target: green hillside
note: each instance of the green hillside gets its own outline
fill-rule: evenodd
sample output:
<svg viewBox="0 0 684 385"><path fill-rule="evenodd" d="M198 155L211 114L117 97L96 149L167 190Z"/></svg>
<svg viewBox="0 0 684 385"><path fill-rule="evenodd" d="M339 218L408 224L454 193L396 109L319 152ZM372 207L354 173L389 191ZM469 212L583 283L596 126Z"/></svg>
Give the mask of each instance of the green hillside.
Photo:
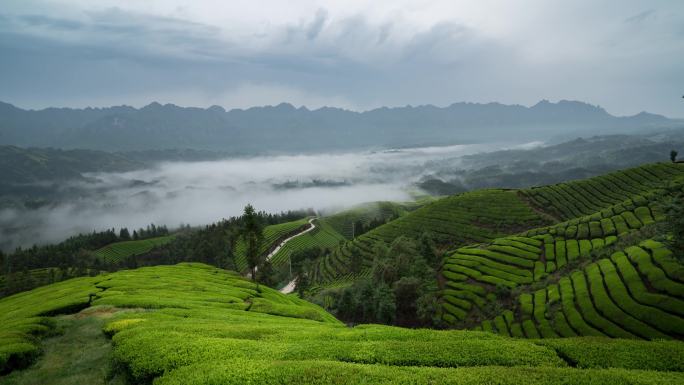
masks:
<svg viewBox="0 0 684 385"><path fill-rule="evenodd" d="M512 310L508 310L492 320L486 320L481 324L482 329L516 337L545 338L580 336L605 336L621 338L664 339L672 338L682 339L684 335L684 268L661 243L648 240L614 253L608 258L602 258L583 267L536 291L520 294Z"/></svg>
<svg viewBox="0 0 684 385"><path fill-rule="evenodd" d="M115 263L124 259L129 256L140 255L148 252L157 246L171 242L175 237L171 235L140 240L116 242L101 248L95 251L95 255L101 258L106 262L111 263Z"/></svg>
<svg viewBox="0 0 684 385"><path fill-rule="evenodd" d="M464 245L476 242L485 242L509 234L550 223L549 219L541 215L530 207L515 191L491 189L466 193L439 199L386 224L376 228L332 250L330 254L320 260L311 272L313 281L320 284L333 283L343 277L364 276L373 260L374 250L379 245L387 247L398 236L418 238L424 233L430 233L438 237L441 243L452 245ZM353 254L360 254L361 265L351 263Z"/></svg>
<svg viewBox="0 0 684 385"><path fill-rule="evenodd" d="M457 248L446 255L442 267L444 282L442 293L443 319L452 325L466 327L482 322L480 328L514 336L531 338L582 335L604 335L629 338L680 338L684 333L684 323L681 312L682 295L662 289L660 280L653 284L653 274L670 277L672 285L677 285L679 272L684 268L660 243L645 240L663 230L656 226L665 219L661 206L671 193L681 191L684 184L684 168L672 165L656 164L618 172L591 179L522 191L523 195L547 204L539 204L538 209L566 218L573 214L582 214L554 225L533 229L486 243ZM658 255L659 261L648 265L649 255ZM630 187L617 190L616 185Z"/></svg>
<svg viewBox="0 0 684 385"><path fill-rule="evenodd" d="M65 269L55 267L51 268L46 268L34 269L8 274L0 275L0 297L31 289L36 287L62 281L71 278L84 275L98 275L100 271L91 269L67 268Z"/></svg>
<svg viewBox="0 0 684 385"><path fill-rule="evenodd" d="M351 240L354 236L359 234L359 230L354 228L355 224L360 223L367 225L374 221L385 222L400 217L417 208L425 202L419 202L399 203L393 202L371 202L356 206L346 210L329 215L324 215L324 220L338 233Z"/></svg>
<svg viewBox="0 0 684 385"><path fill-rule="evenodd" d="M29 383L54 369L53 379L64 373L42 364L40 337L52 334L61 314L79 312L74 318L78 322L100 316L104 321L103 331L112 338L109 355L114 372L98 371L78 380L72 376L69 383L92 383L98 376L123 376L133 383L175 384L305 384L557 384L609 383L614 384L671 384L684 382L684 345L679 342L614 340L599 337L536 341L517 339L479 331L441 331L421 329L406 329L377 325L345 326L316 306L262 286L258 287L234 273L199 264L182 264L129 270L90 278L78 278L0 299L0 371L16 370L0 379L0 383ZM75 328L63 331L73 337L94 339L98 336L73 335ZM37 359L39 365L16 371ZM78 351L78 357L87 357L90 351Z"/></svg>

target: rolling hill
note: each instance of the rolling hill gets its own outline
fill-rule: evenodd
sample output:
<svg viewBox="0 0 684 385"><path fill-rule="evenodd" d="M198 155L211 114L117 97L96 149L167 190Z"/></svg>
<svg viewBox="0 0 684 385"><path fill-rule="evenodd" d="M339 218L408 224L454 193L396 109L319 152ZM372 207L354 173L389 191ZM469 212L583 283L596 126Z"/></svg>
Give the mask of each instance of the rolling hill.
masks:
<svg viewBox="0 0 684 385"><path fill-rule="evenodd" d="M682 266L661 243L648 239L660 230L656 227L664 218L662 204L672 192L682 191L684 184L684 168L678 165L654 164L609 174L591 179L519 191L538 209L563 220L553 225L533 229L489 242L457 248L445 256L442 268L445 284L442 292L444 319L451 324L465 326L481 323L480 328L528 338L581 335L605 335L629 338L681 338L684 328L681 312L673 309L683 304L681 293L669 291L661 285L678 287ZM500 314L490 318L487 314L498 310Z"/></svg>
<svg viewBox="0 0 684 385"><path fill-rule="evenodd" d="M681 339L684 335L684 297L680 291L684 267L663 244L665 212L663 206L672 195L684 191L684 165L657 162L592 178L520 190L483 190L455 195L435 201L339 246L318 260L309 272L315 281L310 293L313 297L319 290L342 288L371 274L376 252L400 236L418 239L425 231L436 235L445 252L438 273L441 322L452 328L473 328L515 337L542 338L581 336L603 336L645 339Z"/></svg>
<svg viewBox="0 0 684 385"><path fill-rule="evenodd" d="M684 345L679 342L661 341L635 341L595 337L536 341L511 338L485 332L406 329L377 325L364 325L348 328L318 307L301 300L249 282L233 273L201 264L182 264L135 269L88 278L78 278L0 299L0 371L11 374L0 378L0 383L16 383L28 378L43 378L50 373L64 375L72 381L102 381L103 377L122 376L136 383L177 384L261 384L284 383L329 384L476 384L483 383L516 384L584 384L588 382L623 384L654 384L679 383L684 380ZM58 321L67 336L93 340L108 360L92 361L111 365L114 371L91 370L84 374L75 367L71 378L62 371L53 372L42 361L56 359L50 348L41 357L41 345L53 346L61 337L41 341L40 337L52 334ZM97 320L111 342L96 335L78 334L80 325L89 320ZM88 357L88 351L79 350L77 355L67 351L60 354L83 360ZM36 360L39 364L17 371Z"/></svg>

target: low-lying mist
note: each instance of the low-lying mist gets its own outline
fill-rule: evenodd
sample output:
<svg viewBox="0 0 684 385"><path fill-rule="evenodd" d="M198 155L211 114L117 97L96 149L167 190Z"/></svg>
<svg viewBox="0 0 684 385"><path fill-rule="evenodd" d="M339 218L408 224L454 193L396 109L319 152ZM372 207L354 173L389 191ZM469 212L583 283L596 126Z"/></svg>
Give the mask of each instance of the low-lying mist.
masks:
<svg viewBox="0 0 684 385"><path fill-rule="evenodd" d="M6 250L21 246L61 241L71 235L110 228L140 228L152 223L164 224L172 228L182 224L199 225L208 224L226 217L240 215L244 206L250 203L260 210L275 212L310 208L329 212L365 202L382 200L401 201L410 200L417 191L413 184L426 175L437 175L460 165L459 157L466 155L504 147L499 144L415 148L358 153L250 157L201 162L177 162L161 163L149 168L130 172L85 174L87 181L63 183L59 187L61 196L68 196L58 203L35 209L7 209L0 211L1 247Z"/></svg>

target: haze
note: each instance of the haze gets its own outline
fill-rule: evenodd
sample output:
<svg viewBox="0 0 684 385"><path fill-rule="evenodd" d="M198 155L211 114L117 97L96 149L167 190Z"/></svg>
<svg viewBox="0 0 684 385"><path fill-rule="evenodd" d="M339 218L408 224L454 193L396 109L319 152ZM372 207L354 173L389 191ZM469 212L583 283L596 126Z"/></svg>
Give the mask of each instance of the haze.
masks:
<svg viewBox="0 0 684 385"><path fill-rule="evenodd" d="M54 205L34 210L7 209L0 211L0 230L4 230L2 248L9 250L17 246L29 246L35 243L57 242L75 234L110 228L140 228L152 223L176 227L181 224L205 225L230 216L240 215L245 204L251 203L258 209L273 213L287 210L308 209L334 211L356 204L374 201L406 201L412 199L412 194L421 193L412 185L426 175L439 175L460 165L460 156L508 146L499 144L419 148L357 153L236 158L209 162L172 162L162 163L153 168L123 173L105 173L87 174L91 182L65 183L59 187L75 198ZM525 148L539 144L531 143L512 147ZM22 230L10 233L9 229Z"/></svg>

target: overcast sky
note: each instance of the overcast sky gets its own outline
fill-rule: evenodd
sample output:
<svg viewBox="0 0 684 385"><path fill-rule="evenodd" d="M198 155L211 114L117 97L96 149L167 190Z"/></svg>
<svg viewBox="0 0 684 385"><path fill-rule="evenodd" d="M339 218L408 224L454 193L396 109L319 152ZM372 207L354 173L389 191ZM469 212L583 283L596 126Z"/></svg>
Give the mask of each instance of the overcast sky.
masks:
<svg viewBox="0 0 684 385"><path fill-rule="evenodd" d="M295 1L105 0L3 0L0 9L0 99L22 107L71 106L145 105L152 101L206 107L214 104L229 108L274 104L284 101L313 108L329 105L361 110L382 106L433 104L441 106L460 101L517 103L530 106L541 99L573 99L597 104L618 115L632 115L644 110L684 118L684 1L678 0L527 0L417 1L395 0Z"/></svg>

